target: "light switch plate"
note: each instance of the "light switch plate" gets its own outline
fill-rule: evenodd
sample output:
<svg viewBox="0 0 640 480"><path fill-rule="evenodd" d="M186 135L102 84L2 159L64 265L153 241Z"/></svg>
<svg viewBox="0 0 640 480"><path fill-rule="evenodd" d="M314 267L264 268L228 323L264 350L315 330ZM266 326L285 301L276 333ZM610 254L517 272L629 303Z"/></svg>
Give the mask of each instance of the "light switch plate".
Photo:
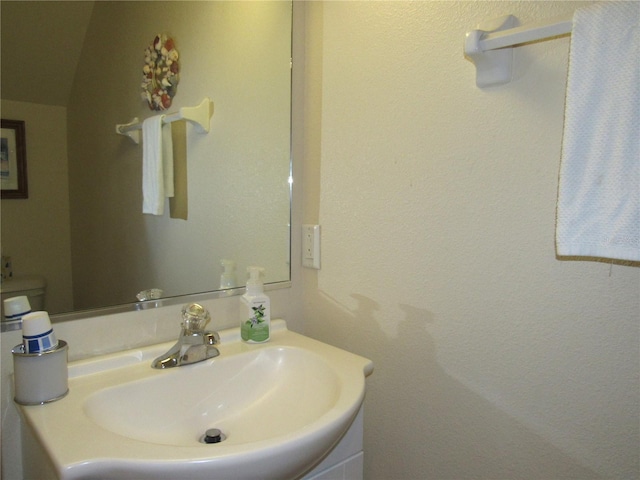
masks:
<svg viewBox="0 0 640 480"><path fill-rule="evenodd" d="M320 269L320 225L314 225L306 224L302 226L303 231L302 234L302 255L303 267Z"/></svg>

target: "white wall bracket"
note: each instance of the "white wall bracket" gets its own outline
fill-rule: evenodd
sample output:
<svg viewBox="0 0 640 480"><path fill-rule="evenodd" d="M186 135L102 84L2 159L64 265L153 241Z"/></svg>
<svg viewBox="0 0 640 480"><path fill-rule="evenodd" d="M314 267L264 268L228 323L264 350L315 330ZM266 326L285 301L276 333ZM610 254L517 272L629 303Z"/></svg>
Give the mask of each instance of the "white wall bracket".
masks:
<svg viewBox="0 0 640 480"><path fill-rule="evenodd" d="M199 133L208 133L210 129L210 120L214 111L213 101L206 96L199 105L192 107L181 107L178 112L164 114L163 123L165 124L180 120L185 120L191 122ZM134 143L139 144L141 137L142 121L141 123L137 117L127 124L117 124L115 130L117 134L124 135L130 138Z"/></svg>
<svg viewBox="0 0 640 480"><path fill-rule="evenodd" d="M132 126L134 127L140 124L140 121L138 117L134 117L129 123L125 124L121 124L116 126L116 133L127 136L136 144L140 144L141 136L141 129L135 128L127 128Z"/></svg>
<svg viewBox="0 0 640 480"><path fill-rule="evenodd" d="M478 87L483 87L502 84L510 82L512 78L513 47L518 45L568 34L572 32L573 22L573 12L571 14L531 23L520 27L515 27L517 20L514 16L508 15L479 24L475 30L469 31L466 35L464 46L464 55L476 65L476 83Z"/></svg>
<svg viewBox="0 0 640 480"><path fill-rule="evenodd" d="M465 39L464 50L465 54L474 64L476 68L476 86L483 87L508 83L511 81L512 76L513 48L508 48L493 50L483 50L481 42L487 34L512 28L516 23L516 18L510 14L502 17L484 22L478 25L476 29L467 32Z"/></svg>

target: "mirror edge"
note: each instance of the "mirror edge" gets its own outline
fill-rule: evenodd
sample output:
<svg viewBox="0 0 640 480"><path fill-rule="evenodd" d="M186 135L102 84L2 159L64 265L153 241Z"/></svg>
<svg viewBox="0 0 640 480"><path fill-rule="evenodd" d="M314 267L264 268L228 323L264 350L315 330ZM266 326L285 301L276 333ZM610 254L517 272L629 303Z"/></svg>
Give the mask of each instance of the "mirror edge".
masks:
<svg viewBox="0 0 640 480"><path fill-rule="evenodd" d="M210 291L163 298L156 300L129 303L61 313L51 315L51 321L55 323L110 315L165 307L183 303L187 303L210 300L243 295L246 291L246 286L236 288ZM289 179L293 179L294 167L294 127L293 123L294 109L294 76L293 71L294 57L304 54L294 52L295 46L294 42L297 36L304 38L304 24L305 6L303 2L300 6L295 0L290 0L291 11L290 50L291 65L290 78L290 98ZM265 283L264 287L265 291L277 290L291 288L293 278L292 263L293 253L292 242L296 237L293 233L293 186L290 180L289 188L289 280Z"/></svg>
<svg viewBox="0 0 640 480"><path fill-rule="evenodd" d="M237 288L220 290L184 295L140 302L129 303L107 307L56 314L51 315L51 320L55 323L115 314L140 311L170 306L185 303L191 303L242 295L246 290L245 286ZM291 281L274 282L264 285L265 291L269 291L283 289L291 287Z"/></svg>

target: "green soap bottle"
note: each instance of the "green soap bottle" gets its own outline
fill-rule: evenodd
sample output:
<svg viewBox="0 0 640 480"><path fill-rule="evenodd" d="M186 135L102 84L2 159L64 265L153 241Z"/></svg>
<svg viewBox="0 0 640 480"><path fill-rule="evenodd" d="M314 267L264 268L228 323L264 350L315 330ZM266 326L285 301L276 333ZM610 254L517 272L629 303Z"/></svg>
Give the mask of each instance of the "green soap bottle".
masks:
<svg viewBox="0 0 640 480"><path fill-rule="evenodd" d="M246 285L246 292L241 298L241 337L243 341L250 343L262 343L268 341L270 337L270 300L268 296L264 294L264 286L261 277L264 273L264 269L260 267L253 266L246 268L249 274L249 278Z"/></svg>

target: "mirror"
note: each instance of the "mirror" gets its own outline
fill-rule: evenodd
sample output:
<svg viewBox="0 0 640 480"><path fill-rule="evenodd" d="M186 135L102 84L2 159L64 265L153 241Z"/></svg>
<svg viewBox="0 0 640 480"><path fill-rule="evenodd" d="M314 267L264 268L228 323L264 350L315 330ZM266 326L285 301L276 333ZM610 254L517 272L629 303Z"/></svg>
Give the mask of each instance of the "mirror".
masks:
<svg viewBox="0 0 640 480"><path fill-rule="evenodd" d="M135 303L138 291L160 288L165 298L214 291L230 285L221 281L224 259L235 262L235 285L244 287L247 265L260 265L266 269L265 283L290 281L290 195L291 1L230 2L226 1L133 1L59 2L1 1L2 37L2 119L25 120L29 199L2 199L2 255L11 257L14 278L26 274L42 275L47 281L45 308L52 314ZM172 122L176 182L185 188L171 211L168 199L162 216L142 214L142 146L115 132L115 126L162 113L150 110L142 95L144 52L159 33L171 37L179 54L179 84L169 112L198 105L207 96L214 102L209 134L199 133L190 122Z"/></svg>

